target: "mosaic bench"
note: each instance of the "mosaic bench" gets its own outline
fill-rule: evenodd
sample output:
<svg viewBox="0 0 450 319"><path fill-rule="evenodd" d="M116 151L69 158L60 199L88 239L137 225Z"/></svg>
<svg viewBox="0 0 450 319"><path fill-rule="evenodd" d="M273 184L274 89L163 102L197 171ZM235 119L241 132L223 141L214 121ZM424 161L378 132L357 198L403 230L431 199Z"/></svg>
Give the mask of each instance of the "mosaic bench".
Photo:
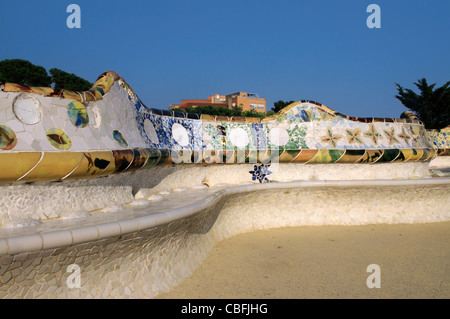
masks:
<svg viewBox="0 0 450 319"><path fill-rule="evenodd" d="M215 164L220 163L265 163L269 162L318 164L323 163L360 163L427 162L434 158L438 151L444 154L450 140L443 133L433 132L429 135L419 120L407 118L357 118L340 114L323 105L313 101L300 101L292 104L274 115L262 118L212 116L149 108L141 101L127 83L114 72L106 72L99 77L91 90L79 93L49 88L31 87L8 83L1 85L0 98L0 129L1 183L48 181L59 181L102 176L180 162L180 158L187 162Z"/></svg>
<svg viewBox="0 0 450 319"><path fill-rule="evenodd" d="M0 254L0 298L34 298L153 297L175 285L195 269L215 242L236 234L257 229L298 225L429 222L449 220L448 201L449 178L430 179L429 162L439 157L447 157L449 148L448 130L429 131L414 117L393 118L359 118L343 115L315 101L298 101L270 117L261 118L212 116L155 109L145 105L123 79L114 72L104 72L87 92L74 92L6 83L0 85ZM67 267L74 264L81 266L83 287L74 290L67 285Z"/></svg>

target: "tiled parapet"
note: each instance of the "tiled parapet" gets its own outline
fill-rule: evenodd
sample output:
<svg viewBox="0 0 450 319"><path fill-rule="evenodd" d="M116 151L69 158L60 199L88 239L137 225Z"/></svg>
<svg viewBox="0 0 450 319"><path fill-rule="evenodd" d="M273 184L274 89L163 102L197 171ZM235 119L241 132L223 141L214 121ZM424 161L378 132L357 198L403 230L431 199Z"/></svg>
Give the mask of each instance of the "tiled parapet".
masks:
<svg viewBox="0 0 450 319"><path fill-rule="evenodd" d="M1 85L0 98L0 154L1 162L0 183L19 182L58 181L82 179L138 170L165 164L184 163L220 164L232 159L234 163L262 163L266 160L284 163L328 164L335 163L376 163L418 161L428 161L436 156L436 149L430 141L423 126L418 120L406 118L357 118L344 115L314 101L301 101L293 103L275 115L261 119L240 117L226 117L185 113L151 108L145 105L126 82L114 72L106 72L98 78L90 91L78 92L24 86L8 83Z"/></svg>
<svg viewBox="0 0 450 319"><path fill-rule="evenodd" d="M450 156L450 125L445 128L440 130L427 130L427 136L429 140L429 141L437 151L437 155L442 156Z"/></svg>

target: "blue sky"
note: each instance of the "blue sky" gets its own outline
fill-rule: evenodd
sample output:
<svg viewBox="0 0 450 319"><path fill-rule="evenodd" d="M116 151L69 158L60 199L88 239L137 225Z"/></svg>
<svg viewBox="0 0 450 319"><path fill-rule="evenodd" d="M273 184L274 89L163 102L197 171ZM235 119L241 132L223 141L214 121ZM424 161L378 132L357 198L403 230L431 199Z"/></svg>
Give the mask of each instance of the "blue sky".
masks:
<svg viewBox="0 0 450 319"><path fill-rule="evenodd" d="M342 0L250 1L244 0L210 1L132 1L107 0L87 1L78 0L64 1L3 1L0 13L0 60L16 58L25 59L49 69L54 67L76 74L93 82L104 71L112 70L123 76L147 106L164 109L184 98L204 98L215 93L227 94L238 91L254 92L267 99L269 110L275 101L310 99L324 104L344 114L355 116L398 117L406 109L395 97L395 81L408 88L415 88L413 83L423 77L439 86L450 80L450 18L450 0L408 0L372 1ZM381 7L381 29L368 29L366 7L373 2ZM81 7L81 29L69 29L65 23L69 14L65 11L72 2Z"/></svg>

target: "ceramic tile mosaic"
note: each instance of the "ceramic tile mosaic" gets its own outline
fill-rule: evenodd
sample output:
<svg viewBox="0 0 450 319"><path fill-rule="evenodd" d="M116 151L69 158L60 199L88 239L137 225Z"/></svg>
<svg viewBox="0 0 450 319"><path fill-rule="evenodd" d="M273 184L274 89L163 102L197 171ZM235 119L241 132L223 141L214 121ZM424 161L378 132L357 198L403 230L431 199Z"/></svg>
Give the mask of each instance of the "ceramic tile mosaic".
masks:
<svg viewBox="0 0 450 319"><path fill-rule="evenodd" d="M443 150L447 150L450 149L450 126L440 130L427 130L426 132L429 142L437 149Z"/></svg>
<svg viewBox="0 0 450 319"><path fill-rule="evenodd" d="M247 163L266 157L258 156L259 151L278 154L277 159L283 163L291 162L312 164L329 163L375 163L398 161L428 161L438 154L446 154L449 144L448 129L437 131L426 131L423 125L413 116L399 119L359 118L344 115L314 101L300 101L293 103L276 114L262 119L254 118L213 116L153 109L145 105L127 83L115 72L104 72L89 91L73 92L48 88L38 88L6 83L1 86L0 97L0 154L3 164L15 171L1 170L0 181L4 183L85 178L123 172L129 169L147 168L146 162L153 163L148 156L158 150L167 159L190 157L187 150L210 152L201 158L203 163L224 163L225 158L244 156ZM57 163L58 155L60 163L53 173L43 169ZM17 157L24 163L12 163L15 154L24 152L23 156ZM361 156L353 150L367 150ZM163 159L159 164L168 164ZM108 152L108 159L103 159Z"/></svg>

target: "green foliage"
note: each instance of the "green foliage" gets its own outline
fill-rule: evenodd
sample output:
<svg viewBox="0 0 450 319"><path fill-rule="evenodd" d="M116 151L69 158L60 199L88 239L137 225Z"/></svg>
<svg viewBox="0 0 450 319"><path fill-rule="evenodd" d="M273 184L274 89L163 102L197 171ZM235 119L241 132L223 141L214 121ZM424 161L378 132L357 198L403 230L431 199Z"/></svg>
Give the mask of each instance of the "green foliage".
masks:
<svg viewBox="0 0 450 319"><path fill-rule="evenodd" d="M48 75L46 69L41 66L37 66L26 60L18 59L12 59L10 60L6 60L0 61L0 82L6 82L32 86L50 87L54 82L54 88L59 89L64 89L72 91L82 91L89 90L92 86L92 84L84 79L74 74L70 74L64 71L54 68L50 69L50 75Z"/></svg>
<svg viewBox="0 0 450 319"><path fill-rule="evenodd" d="M423 78L414 83L421 93L417 94L411 89L404 88L396 82L396 86L398 93L395 97L406 107L412 111L423 123L427 129L440 129L450 125L450 81L440 87L435 89L435 84L428 85L427 80Z"/></svg>
<svg viewBox="0 0 450 319"><path fill-rule="evenodd" d="M74 74L71 74L56 68L49 69L51 76L52 81L54 84L54 89L64 89L72 91L85 91L91 89L92 83Z"/></svg>
<svg viewBox="0 0 450 319"><path fill-rule="evenodd" d="M284 101L280 100L276 102L274 102L274 106L271 110L275 113L279 112L280 110L289 105L295 102L296 101Z"/></svg>
<svg viewBox="0 0 450 319"><path fill-rule="evenodd" d="M47 73L45 69L41 66L37 66L28 61L20 59L9 59L0 61L0 82L7 82L19 84L23 85L36 86L48 87L52 83L51 78Z"/></svg>
<svg viewBox="0 0 450 319"><path fill-rule="evenodd" d="M266 114L265 112L258 112L252 109L253 110L246 111L242 113L242 116L247 117L256 117L261 118L267 115Z"/></svg>
<svg viewBox="0 0 450 319"><path fill-rule="evenodd" d="M242 116L242 108L238 107L231 109L229 109L225 107L221 107L210 105L200 105L196 107L188 107L186 108L186 112L190 113L205 114L213 115L226 116Z"/></svg>
<svg viewBox="0 0 450 319"><path fill-rule="evenodd" d="M210 105L200 105L196 107L187 107L183 110L178 108L172 109L174 111L178 111L192 113L203 114L223 116L233 116L252 117L256 117L261 118L268 115L272 115L274 112L268 112L266 113L253 110L243 112L241 107L233 107L233 109L229 109L225 107L221 107Z"/></svg>
<svg viewBox="0 0 450 319"><path fill-rule="evenodd" d="M243 115L243 111L242 107L241 107L236 106L232 107L233 115L231 116L245 116Z"/></svg>

